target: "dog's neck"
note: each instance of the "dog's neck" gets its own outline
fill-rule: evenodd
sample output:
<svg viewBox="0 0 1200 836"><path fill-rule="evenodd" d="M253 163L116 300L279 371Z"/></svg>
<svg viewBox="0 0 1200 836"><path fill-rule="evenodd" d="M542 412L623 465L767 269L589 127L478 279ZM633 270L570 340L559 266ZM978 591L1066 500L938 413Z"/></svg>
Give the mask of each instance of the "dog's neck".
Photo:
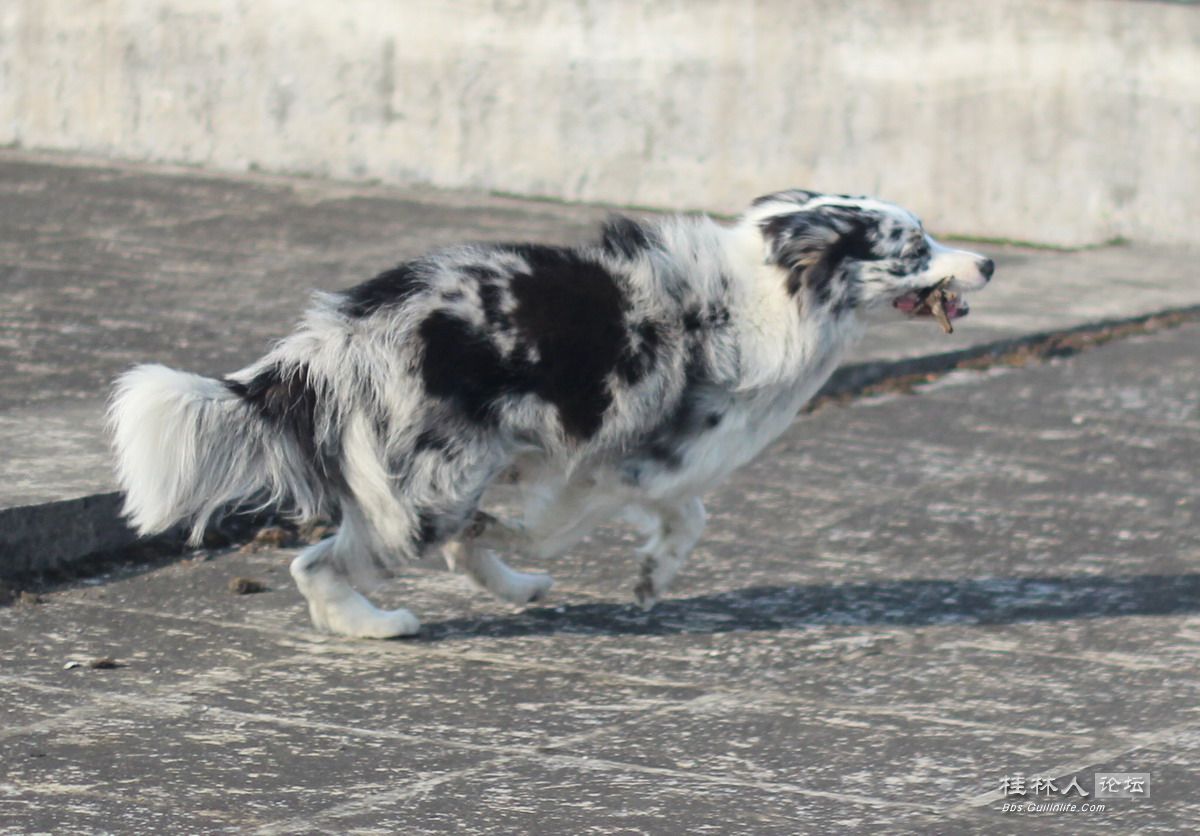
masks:
<svg viewBox="0 0 1200 836"><path fill-rule="evenodd" d="M803 294L788 293L788 271L768 261L766 242L755 224L744 222L726 230L725 250L730 267L738 273L741 297L735 300L733 323L747 357L743 363L739 390L769 387L819 386L828 378L845 354L863 334L864 324L855 310L847 310L835 315L830 304L815 304Z"/></svg>

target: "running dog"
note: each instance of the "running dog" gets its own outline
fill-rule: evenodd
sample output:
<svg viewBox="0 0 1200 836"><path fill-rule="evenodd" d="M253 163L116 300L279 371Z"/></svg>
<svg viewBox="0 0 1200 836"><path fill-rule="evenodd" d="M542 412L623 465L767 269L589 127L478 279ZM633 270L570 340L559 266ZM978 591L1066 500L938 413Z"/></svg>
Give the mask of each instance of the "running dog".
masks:
<svg viewBox="0 0 1200 836"><path fill-rule="evenodd" d="M408 609L380 610L355 589L441 546L449 565L503 599L520 605L546 595L551 578L508 568L498 551L543 559L574 545L597 524L621 514L642 521L649 535L633 595L647 609L664 594L702 533L706 517L700 497L783 432L871 321L902 317L948 320L967 315L964 294L984 288L994 272L991 259L936 243L912 213L881 200L791 190L760 197L731 225L702 216L609 220L593 243L571 247L494 243L461 245L426 254L343 292L319 294L297 330L260 360L220 381L149 364L136 367L118 379L109 415L126 515L138 532L151 535L186 520L197 540L214 512L252 498L291 508L298 516L329 515L341 520L337 534L302 551L290 567L316 627L335 634L379 638L415 634L420 623ZM479 509L484 490L503 473L510 474L523 496L523 516L504 520Z"/></svg>

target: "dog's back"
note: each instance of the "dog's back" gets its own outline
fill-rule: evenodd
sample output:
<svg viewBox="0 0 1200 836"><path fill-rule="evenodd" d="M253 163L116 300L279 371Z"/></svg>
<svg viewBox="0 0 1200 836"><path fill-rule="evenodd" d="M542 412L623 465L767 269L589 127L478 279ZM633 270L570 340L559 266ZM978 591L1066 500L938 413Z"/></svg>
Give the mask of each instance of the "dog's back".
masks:
<svg viewBox="0 0 1200 836"><path fill-rule="evenodd" d="M684 386L720 372L719 332L728 324L728 280L717 241L706 239L708 219L671 219L655 225L614 217L596 245L577 248L482 243L446 249L415 260L341 293L319 294L300 328L261 360L219 382L158 366L140 366L121 377L110 413L127 515L142 534L155 533L185 518L197 540L214 511L249 497L292 505L301 515L349 513L365 527L360 538L377 564L402 563L452 536L467 523L485 487L519 450L536 449L566 466L642 443L659 449L670 443L662 428L678 430L692 417L678 414ZM684 239L692 265L670 252L672 238Z"/></svg>

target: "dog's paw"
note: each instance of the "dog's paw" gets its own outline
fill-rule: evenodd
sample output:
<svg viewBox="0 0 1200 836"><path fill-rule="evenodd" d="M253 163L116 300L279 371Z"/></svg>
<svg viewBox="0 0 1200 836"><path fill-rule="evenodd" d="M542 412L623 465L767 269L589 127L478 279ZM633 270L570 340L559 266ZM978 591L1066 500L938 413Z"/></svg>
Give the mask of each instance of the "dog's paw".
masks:
<svg viewBox="0 0 1200 836"><path fill-rule="evenodd" d="M532 603L544 599L553 585L553 578L547 573L526 573L510 570L501 583L497 584L491 591L504 600L516 605L522 605Z"/></svg>
<svg viewBox="0 0 1200 836"><path fill-rule="evenodd" d="M368 622L357 624L358 631L355 635L362 638L384 639L416 635L420 629L420 621L413 613L406 609L401 608L396 610L380 611L374 614Z"/></svg>
<svg viewBox="0 0 1200 836"><path fill-rule="evenodd" d="M645 576L640 579L634 590L634 597L637 604L645 611L651 610L658 602L659 598L659 594L651 577Z"/></svg>
<svg viewBox="0 0 1200 836"><path fill-rule="evenodd" d="M347 600L310 605L310 613L315 628L322 632L346 637L372 639L387 639L418 634L420 627L419 619L408 609L383 610L375 607L359 596Z"/></svg>

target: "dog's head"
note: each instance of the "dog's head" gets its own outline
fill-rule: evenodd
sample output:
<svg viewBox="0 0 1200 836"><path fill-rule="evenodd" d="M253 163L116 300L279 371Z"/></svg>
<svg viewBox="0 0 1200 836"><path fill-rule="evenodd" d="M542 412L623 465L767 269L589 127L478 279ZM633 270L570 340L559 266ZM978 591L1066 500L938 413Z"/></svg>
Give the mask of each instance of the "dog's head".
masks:
<svg viewBox="0 0 1200 836"><path fill-rule="evenodd" d="M868 316L932 316L926 299L936 287L946 291L944 310L948 319L964 317L969 310L964 295L983 288L990 280L995 267L991 259L975 253L946 247L927 235L918 217L896 205L869 198L822 194L792 189L757 199L746 216L759 227L767 245L767 260L786 271L788 292L801 298L801 304L822 307L836 316L852 312Z"/></svg>

